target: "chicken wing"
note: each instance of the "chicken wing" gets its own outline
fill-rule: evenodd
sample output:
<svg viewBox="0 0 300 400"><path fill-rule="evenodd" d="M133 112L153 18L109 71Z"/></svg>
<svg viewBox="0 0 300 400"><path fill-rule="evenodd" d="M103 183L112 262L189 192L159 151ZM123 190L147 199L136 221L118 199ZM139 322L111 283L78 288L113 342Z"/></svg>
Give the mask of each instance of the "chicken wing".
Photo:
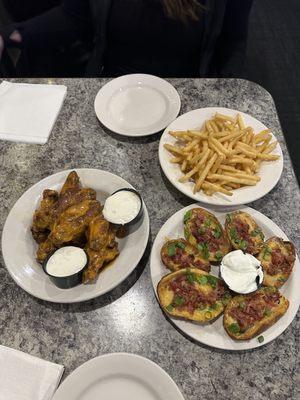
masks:
<svg viewBox="0 0 300 400"><path fill-rule="evenodd" d="M89 263L87 268L83 276L83 283L94 281L97 276L99 272L104 266L106 264L111 261L118 256L119 252L117 243L115 240L115 233L112 227L109 222L105 220L102 214L95 217L89 224L88 228L86 232L87 236L87 243L86 250L88 254L89 258Z"/></svg>
<svg viewBox="0 0 300 400"><path fill-rule="evenodd" d="M46 240L53 222L52 210L53 206L57 203L58 197L58 192L54 190L47 189L43 191L43 197L41 203L39 207L35 212L33 217L33 221L31 229L33 237L38 244Z"/></svg>
<svg viewBox="0 0 300 400"><path fill-rule="evenodd" d="M86 200L96 200L96 194L95 190L89 188L85 188L78 190L75 194L72 188L66 190L63 194L60 194L58 200L53 207L51 211L53 219L57 219L60 215L60 214L66 210L70 207L75 205L81 203Z"/></svg>
<svg viewBox="0 0 300 400"><path fill-rule="evenodd" d="M45 242L40 243L37 252L37 261L42 264L50 254L54 252L58 247L54 245L52 241L48 238L44 241Z"/></svg>
<svg viewBox="0 0 300 400"><path fill-rule="evenodd" d="M74 192L79 191L81 186L80 185L80 180L78 175L75 171L71 171L73 172L70 172L61 190L60 195L63 195L65 192L70 190L70 189Z"/></svg>
<svg viewBox="0 0 300 400"><path fill-rule="evenodd" d="M86 251L88 255L89 259L89 263L87 268L83 274L83 283L88 283L94 281L98 275L100 270L108 263L116 258L120 254L118 249L117 244L112 248L104 248L98 252L86 247Z"/></svg>
<svg viewBox="0 0 300 400"><path fill-rule="evenodd" d="M68 208L63 212L59 216L55 222L48 238L53 242L56 247L64 243L72 242L73 240L77 238L84 233L91 220L97 215L101 212L101 204L96 200L85 200L80 203L74 205Z"/></svg>
<svg viewBox="0 0 300 400"><path fill-rule="evenodd" d="M89 225L86 232L88 244L87 244L89 248L95 251L100 251L102 248L107 246L109 239L109 237L110 225L108 221L106 221L102 215L98 215L93 219L92 220Z"/></svg>

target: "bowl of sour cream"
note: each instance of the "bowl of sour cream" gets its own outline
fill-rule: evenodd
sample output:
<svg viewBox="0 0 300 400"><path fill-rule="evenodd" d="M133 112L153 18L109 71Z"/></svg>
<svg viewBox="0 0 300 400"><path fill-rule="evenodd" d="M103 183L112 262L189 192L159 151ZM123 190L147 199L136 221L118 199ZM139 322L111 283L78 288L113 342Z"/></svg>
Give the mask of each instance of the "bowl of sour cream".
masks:
<svg viewBox="0 0 300 400"><path fill-rule="evenodd" d="M263 272L260 261L250 254L245 253L241 250L235 250L225 255L222 260L220 268L220 273L222 278L231 290L237 293L243 294L247 294L253 292L257 290L261 284L263 280Z"/></svg>
<svg viewBox="0 0 300 400"><path fill-rule="evenodd" d="M82 276L84 271L88 264L88 257L86 252L82 248L74 246L66 246L57 250L48 257L43 264L43 268L44 272L48 275L52 282L58 287L62 289L66 289L74 287L82 282Z"/></svg>
<svg viewBox="0 0 300 400"><path fill-rule="evenodd" d="M136 223L142 216L143 212L143 202L141 196L135 189L129 188L124 188L118 190L108 197L104 203L103 214L104 217L107 221L116 225L127 225Z"/></svg>

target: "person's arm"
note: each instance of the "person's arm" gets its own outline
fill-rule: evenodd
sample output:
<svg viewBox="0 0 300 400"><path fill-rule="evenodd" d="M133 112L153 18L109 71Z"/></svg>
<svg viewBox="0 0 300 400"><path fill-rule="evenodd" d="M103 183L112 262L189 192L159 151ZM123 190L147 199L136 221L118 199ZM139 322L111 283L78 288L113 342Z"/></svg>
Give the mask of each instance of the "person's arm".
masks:
<svg viewBox="0 0 300 400"><path fill-rule="evenodd" d="M225 15L221 34L218 40L214 56L214 62L213 62L215 69L214 73L220 77L238 77L242 75L247 44L248 28L249 15L252 7L253 0L228 0L227 2Z"/></svg>
<svg viewBox="0 0 300 400"><path fill-rule="evenodd" d="M69 43L73 40L80 39L91 32L91 28L88 1L86 0L65 0L61 6L56 7L45 13L23 22L9 25L0 30L0 34L4 40L4 45L10 47L14 46L23 47L44 47L48 45L52 46ZM20 43L15 42L11 35L17 31L21 37Z"/></svg>

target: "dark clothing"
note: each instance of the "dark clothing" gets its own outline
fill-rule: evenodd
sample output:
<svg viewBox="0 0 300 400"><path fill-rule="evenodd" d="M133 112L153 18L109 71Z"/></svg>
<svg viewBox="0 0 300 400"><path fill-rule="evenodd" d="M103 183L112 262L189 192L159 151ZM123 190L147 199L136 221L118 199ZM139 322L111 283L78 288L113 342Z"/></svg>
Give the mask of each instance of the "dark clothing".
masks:
<svg viewBox="0 0 300 400"><path fill-rule="evenodd" d="M23 21L37 15L41 14L58 5L61 4L61 0L19 0L2 0L3 3L10 16L12 16L13 20L18 22Z"/></svg>
<svg viewBox="0 0 300 400"><path fill-rule="evenodd" d="M203 27L203 18L196 22L192 21L186 26L182 22L172 20L165 15L162 2L154 0L114 0L109 14L107 34L107 48L104 58L104 66L105 75L116 76L126 73L142 72L158 75L163 71L165 76L197 76L199 67L199 58Z"/></svg>
<svg viewBox="0 0 300 400"><path fill-rule="evenodd" d="M41 16L36 17L23 23L13 25L4 30L4 37L7 41L9 35L14 29L18 29L22 35L24 47L28 46L44 48L49 42L51 45L67 43L73 40L85 38L89 35L93 35L94 41L94 49L87 68L87 74L91 76L98 76L102 73L115 75L130 72L145 72L165 76L238 76L242 66L246 44L248 25L248 18L253 0L208 0L200 2L205 5L205 10L200 12L198 22L189 22L188 27L179 21L174 21L164 16L162 4L157 0L65 0L62 5Z"/></svg>

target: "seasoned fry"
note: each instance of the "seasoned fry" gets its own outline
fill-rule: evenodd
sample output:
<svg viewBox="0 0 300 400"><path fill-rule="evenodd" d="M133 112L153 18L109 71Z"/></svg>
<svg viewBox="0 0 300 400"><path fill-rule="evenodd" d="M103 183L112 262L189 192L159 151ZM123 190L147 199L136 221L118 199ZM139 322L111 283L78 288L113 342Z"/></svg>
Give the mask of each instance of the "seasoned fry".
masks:
<svg viewBox="0 0 300 400"><path fill-rule="evenodd" d="M231 196L234 194L229 190L228 190L220 185L218 184L214 184L210 182L206 181L204 181L202 185L204 189L210 189L215 192L218 192Z"/></svg>
<svg viewBox="0 0 300 400"><path fill-rule="evenodd" d="M239 178L234 177L236 176L231 176L216 174L211 174L207 177L211 180L219 180L236 183L246 185L255 185L257 182L254 181L249 179Z"/></svg>
<svg viewBox="0 0 300 400"><path fill-rule="evenodd" d="M200 189L202 184L210 170L212 166L216 160L218 155L214 154L207 164L203 171L201 173L198 179L194 188L194 193L196 193Z"/></svg>
<svg viewBox="0 0 300 400"><path fill-rule="evenodd" d="M244 186L255 186L261 179L257 174L262 163L276 160L280 157L272 153L277 145L277 141L272 141L271 131L267 129L255 134L252 127L246 126L240 113L234 117L216 113L214 117L206 121L201 129L195 129L184 131L170 131L169 134L177 141L173 144L164 144L165 149L169 151L172 155L170 162L174 164L178 164L183 174L178 180L182 183L189 181L194 182L193 193L203 190L209 197L215 193L221 193L231 197L234 190Z"/></svg>

